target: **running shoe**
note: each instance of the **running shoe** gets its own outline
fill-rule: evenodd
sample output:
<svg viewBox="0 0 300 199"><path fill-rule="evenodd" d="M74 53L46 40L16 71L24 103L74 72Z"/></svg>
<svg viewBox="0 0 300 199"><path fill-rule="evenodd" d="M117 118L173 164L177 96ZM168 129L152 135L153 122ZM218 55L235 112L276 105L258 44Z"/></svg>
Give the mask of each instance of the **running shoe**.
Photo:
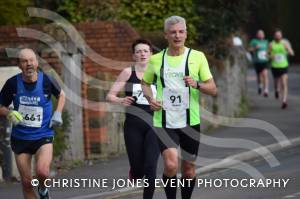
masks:
<svg viewBox="0 0 300 199"><path fill-rule="evenodd" d="M258 91L258 95L261 95L262 91L262 90L259 86Z"/></svg>
<svg viewBox="0 0 300 199"><path fill-rule="evenodd" d="M268 97L268 92L264 92L263 95L264 97Z"/></svg>
<svg viewBox="0 0 300 199"><path fill-rule="evenodd" d="M281 107L282 109L286 109L288 105L287 102L283 102Z"/></svg>
<svg viewBox="0 0 300 199"><path fill-rule="evenodd" d="M41 190L39 186L38 191L38 192L40 199L50 199L49 192L49 191L46 187L44 191Z"/></svg>
<svg viewBox="0 0 300 199"><path fill-rule="evenodd" d="M279 97L279 92L277 91L275 91L275 98L278 99Z"/></svg>

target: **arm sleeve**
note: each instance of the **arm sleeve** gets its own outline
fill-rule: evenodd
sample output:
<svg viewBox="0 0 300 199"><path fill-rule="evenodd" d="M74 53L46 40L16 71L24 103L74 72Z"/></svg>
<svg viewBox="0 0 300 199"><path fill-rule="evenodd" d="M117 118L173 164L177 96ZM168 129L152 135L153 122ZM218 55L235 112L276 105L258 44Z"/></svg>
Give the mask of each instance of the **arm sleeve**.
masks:
<svg viewBox="0 0 300 199"><path fill-rule="evenodd" d="M61 87L60 86L56 80L56 79L51 76L50 76L46 74L45 75L45 76L47 80L46 79L47 83L46 82L47 86L48 87L49 87L50 94L54 95L57 99L58 98L61 91Z"/></svg>
<svg viewBox="0 0 300 199"><path fill-rule="evenodd" d="M202 52L200 55L200 64L199 69L200 67L199 72L200 80L202 81L206 81L212 78L212 74L211 74L207 60L204 54Z"/></svg>
<svg viewBox="0 0 300 199"><path fill-rule="evenodd" d="M16 89L16 84L14 84L13 79L8 79L10 80L7 80L2 89L0 93L0 104L7 107L12 103L13 99L13 94L15 93Z"/></svg>
<svg viewBox="0 0 300 199"><path fill-rule="evenodd" d="M152 84L154 80L155 75L154 66L153 60L150 58L148 65L144 73L143 77L143 81L144 81L149 84Z"/></svg>

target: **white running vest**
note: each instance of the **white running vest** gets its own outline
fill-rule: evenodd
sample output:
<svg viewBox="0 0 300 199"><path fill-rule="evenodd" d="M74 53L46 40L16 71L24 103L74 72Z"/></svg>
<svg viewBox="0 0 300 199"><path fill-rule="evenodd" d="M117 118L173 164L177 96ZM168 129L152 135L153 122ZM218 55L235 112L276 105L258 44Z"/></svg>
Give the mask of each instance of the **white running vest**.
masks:
<svg viewBox="0 0 300 199"><path fill-rule="evenodd" d="M183 79L185 75L185 66L188 53L188 48L185 49L181 63L175 67L171 67L168 63L167 58L167 54L164 58L164 78L165 88L163 88L163 108L166 113L166 127L174 129L177 128L182 128L186 127L187 123L187 118L186 111L189 107L189 89L186 85Z"/></svg>

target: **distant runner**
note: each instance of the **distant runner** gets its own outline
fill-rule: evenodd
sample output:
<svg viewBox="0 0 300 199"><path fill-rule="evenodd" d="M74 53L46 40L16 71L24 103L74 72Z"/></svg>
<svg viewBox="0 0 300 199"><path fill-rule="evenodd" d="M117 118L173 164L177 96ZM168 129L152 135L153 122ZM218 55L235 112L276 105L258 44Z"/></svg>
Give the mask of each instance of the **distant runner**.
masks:
<svg viewBox="0 0 300 199"><path fill-rule="evenodd" d="M277 100L280 96L280 98L282 102L281 108L283 109L287 108L288 104L287 102L288 90L288 68L289 64L288 59L288 55L293 56L294 56L294 52L290 45L283 40L282 39L282 34L281 30L276 30L274 34L274 40L270 43L269 48L269 52L271 59L271 66L272 72L274 79L274 87L275 97Z"/></svg>
<svg viewBox="0 0 300 199"><path fill-rule="evenodd" d="M269 89L268 70L268 60L269 62L268 55L268 42L265 38L265 35L263 30L258 30L255 38L250 41L250 45L249 50L253 55L253 61L255 68L257 76L258 92L259 96L263 90L263 95L268 98Z"/></svg>

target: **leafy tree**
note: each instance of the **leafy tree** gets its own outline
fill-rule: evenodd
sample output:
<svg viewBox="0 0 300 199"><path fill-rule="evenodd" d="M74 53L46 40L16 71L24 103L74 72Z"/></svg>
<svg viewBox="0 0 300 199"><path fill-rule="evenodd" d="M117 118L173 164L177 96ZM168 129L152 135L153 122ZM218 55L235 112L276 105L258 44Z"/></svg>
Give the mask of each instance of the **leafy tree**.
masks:
<svg viewBox="0 0 300 199"><path fill-rule="evenodd" d="M247 23L250 15L249 9L254 1L242 0L209 0L211 1L203 0L197 0L195 2L197 9L197 14L201 16L202 20L197 24L197 28L199 33L197 40L200 46L205 46L209 50L211 54L218 57L222 57L226 55L226 50L228 47L225 42L225 39L233 33L239 31L243 24Z"/></svg>
<svg viewBox="0 0 300 199"><path fill-rule="evenodd" d="M300 44L297 43L299 36L296 30L299 29L296 20L299 13L297 9L300 5L300 1L294 0L285 1L279 0L196 0L106 0L46 0L42 1L38 0L12 0L8 1L0 1L0 25L16 25L34 23L45 23L48 21L38 18L29 18L26 9L29 5L54 10L70 21L75 23L85 21L108 20L125 20L138 30L141 35L152 40L157 46L161 48L166 46L166 42L163 36L163 23L165 18L172 15L179 15L187 19L188 31L188 43L194 47L206 48L213 56L221 58L226 56L226 50L228 47L226 40L232 33L242 30L247 32L252 36L255 31L260 28L264 29L270 38L275 27L282 28L285 36L290 39L296 50L300 48Z"/></svg>
<svg viewBox="0 0 300 199"><path fill-rule="evenodd" d="M43 1L39 0L32 0L35 7L43 8L51 10L55 10L66 0L41 0Z"/></svg>
<svg viewBox="0 0 300 199"><path fill-rule="evenodd" d="M196 15L194 8L193 0L187 0L183 1L179 0L148 0L150 1L142 0L141 1L135 0L121 0L121 6L119 10L118 18L123 20L127 20L134 27L141 31L163 31L163 27L164 19L170 16L174 15L178 15L183 17L187 19L188 36L188 40L190 43L194 43L194 39L196 38L197 32L195 24L197 24L200 18L200 17Z"/></svg>
<svg viewBox="0 0 300 199"><path fill-rule="evenodd" d="M8 1L0 1L0 25L14 25L25 24L29 19L28 15L26 12L26 8L32 4L31 0L10 0Z"/></svg>
<svg viewBox="0 0 300 199"><path fill-rule="evenodd" d="M119 0L105 0L107 1L99 0L91 0L87 1L83 0L64 0L58 7L57 11L64 16L69 20L72 22L92 21L101 20L111 20L115 19L115 15L117 8L119 4Z"/></svg>

